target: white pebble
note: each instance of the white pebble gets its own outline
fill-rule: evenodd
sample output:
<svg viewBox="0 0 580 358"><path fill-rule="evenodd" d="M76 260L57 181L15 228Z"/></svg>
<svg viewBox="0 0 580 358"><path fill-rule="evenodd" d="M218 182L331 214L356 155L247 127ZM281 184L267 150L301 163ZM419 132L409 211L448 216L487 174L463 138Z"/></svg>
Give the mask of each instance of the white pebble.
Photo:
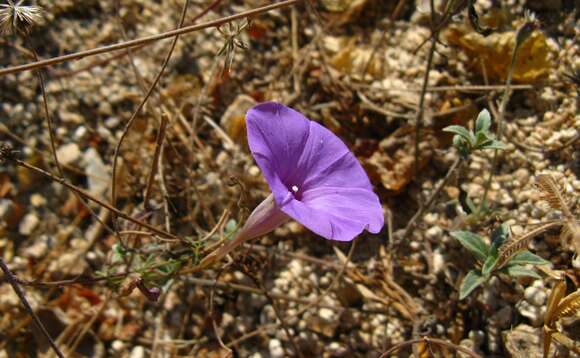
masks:
<svg viewBox="0 0 580 358"><path fill-rule="evenodd" d="M284 357L284 350L281 343L278 339L272 339L271 341L270 339L268 346L270 354L270 357L275 358L280 358Z"/></svg>

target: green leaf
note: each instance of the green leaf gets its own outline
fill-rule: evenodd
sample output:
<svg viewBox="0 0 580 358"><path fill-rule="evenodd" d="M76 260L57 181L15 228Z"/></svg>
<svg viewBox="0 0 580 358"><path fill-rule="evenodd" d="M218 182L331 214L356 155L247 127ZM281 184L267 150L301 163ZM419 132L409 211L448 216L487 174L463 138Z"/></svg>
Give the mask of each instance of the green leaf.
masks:
<svg viewBox="0 0 580 358"><path fill-rule="evenodd" d="M541 278L541 276L536 272L523 266L518 265L514 265L512 266L508 266L501 269L500 271L506 273L511 276L514 277L521 277L525 276L537 278Z"/></svg>
<svg viewBox="0 0 580 358"><path fill-rule="evenodd" d="M490 250L490 254L489 255L485 261L482 268L482 273L486 278L492 272L498 261L499 257L497 253L497 250Z"/></svg>
<svg viewBox="0 0 580 358"><path fill-rule="evenodd" d="M480 149L493 149L504 150L508 147L505 144L497 140L493 140L489 143L487 143L481 146L480 145Z"/></svg>
<svg viewBox="0 0 580 358"><path fill-rule="evenodd" d="M498 250L509 237L510 233L510 230L509 225L505 224L502 224L493 231L491 235L492 246L491 249L494 250Z"/></svg>
<svg viewBox="0 0 580 358"><path fill-rule="evenodd" d="M481 132L476 132L476 146L477 148L481 148L485 146L487 144L491 143L491 141L495 138L490 138L491 134L485 132L479 131Z"/></svg>
<svg viewBox="0 0 580 358"><path fill-rule="evenodd" d="M460 291L460 300L461 300L468 296L470 293L484 282L485 282L485 278L480 273L475 270L471 270L464 278L461 284Z"/></svg>
<svg viewBox="0 0 580 358"><path fill-rule="evenodd" d="M468 158L471 150L471 148L467 141L459 135L455 135L453 138L453 146L457 148L460 154L463 158Z"/></svg>
<svg viewBox="0 0 580 358"><path fill-rule="evenodd" d="M476 121L476 126L475 131L476 133L489 131L489 130L491 126L491 117L489 112L487 109L483 109L479 114Z"/></svg>
<svg viewBox="0 0 580 358"><path fill-rule="evenodd" d="M481 261L485 261L489 253L489 247L480 236L471 232L467 231L455 231L450 233L451 236L458 240L460 244L473 253L476 258Z"/></svg>
<svg viewBox="0 0 580 358"><path fill-rule="evenodd" d="M443 131L450 132L458 135L463 138L472 146L476 143L475 137L469 130L462 126L456 125L452 125L443 129Z"/></svg>
<svg viewBox="0 0 580 358"><path fill-rule="evenodd" d="M551 262L540 257L526 250L519 253L515 255L511 258L507 264L509 266L521 265L525 264L542 265L546 265L551 263Z"/></svg>

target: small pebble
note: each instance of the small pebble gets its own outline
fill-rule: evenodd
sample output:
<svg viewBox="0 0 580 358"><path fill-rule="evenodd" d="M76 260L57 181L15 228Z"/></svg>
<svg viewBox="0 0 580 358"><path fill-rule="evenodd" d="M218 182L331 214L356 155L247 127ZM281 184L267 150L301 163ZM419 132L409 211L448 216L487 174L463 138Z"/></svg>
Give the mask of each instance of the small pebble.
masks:
<svg viewBox="0 0 580 358"><path fill-rule="evenodd" d="M19 228L19 233L26 236L30 235L35 230L41 220L38 217L35 213L29 213L24 217L20 223Z"/></svg>
<svg viewBox="0 0 580 358"><path fill-rule="evenodd" d="M69 165L75 162L79 159L81 155L81 151L76 143L69 143L62 146L58 148L56 153L60 163L63 165Z"/></svg>
<svg viewBox="0 0 580 358"><path fill-rule="evenodd" d="M271 358L283 358L284 356L284 350L281 343L278 339L271 339L268 344L269 351L270 355Z"/></svg>
<svg viewBox="0 0 580 358"><path fill-rule="evenodd" d="M130 358L145 358L145 351L144 347L140 346L137 346L133 348L130 355Z"/></svg>

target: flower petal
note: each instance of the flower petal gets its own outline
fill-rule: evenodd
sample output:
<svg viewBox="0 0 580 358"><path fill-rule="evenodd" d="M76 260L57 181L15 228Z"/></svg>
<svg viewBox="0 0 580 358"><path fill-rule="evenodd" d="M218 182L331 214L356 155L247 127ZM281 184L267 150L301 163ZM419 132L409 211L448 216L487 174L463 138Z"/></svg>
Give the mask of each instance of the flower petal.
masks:
<svg viewBox="0 0 580 358"><path fill-rule="evenodd" d="M310 121L309 134L301 156L297 166L298 171L306 174L305 179L301 182L303 191L327 186L345 188L360 188L370 190L372 189L369 179L356 157L340 139L329 130L315 122Z"/></svg>
<svg viewBox="0 0 580 358"><path fill-rule="evenodd" d="M249 110L246 116L249 148L262 171L273 193L277 203L281 204L288 195L289 189L292 185L292 176L297 173L297 164L309 134L309 120L301 114L279 103L267 102L258 105Z"/></svg>
<svg viewBox="0 0 580 358"><path fill-rule="evenodd" d="M308 190L304 193L301 200L292 200L281 207L282 211L317 234L331 240L350 241L365 229L372 233L377 233L382 229L384 222L383 212L377 195L370 190L355 188L344 188L326 187Z"/></svg>

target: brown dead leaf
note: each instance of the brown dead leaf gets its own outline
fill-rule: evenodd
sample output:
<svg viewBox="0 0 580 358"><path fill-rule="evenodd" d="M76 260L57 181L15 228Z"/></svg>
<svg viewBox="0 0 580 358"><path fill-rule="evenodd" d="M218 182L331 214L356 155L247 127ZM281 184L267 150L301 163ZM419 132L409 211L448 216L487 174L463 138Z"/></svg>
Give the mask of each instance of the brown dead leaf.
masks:
<svg viewBox="0 0 580 358"><path fill-rule="evenodd" d="M516 30L502 33L494 33L486 38L465 26L451 26L444 34L450 44L458 47L467 54L469 64L473 70L482 75L482 63L488 76L494 82L505 82L510 66L515 42ZM550 51L544 34L536 30L520 47L516 61L513 76L514 82L525 83L533 83L547 77L552 67L552 63L550 59Z"/></svg>
<svg viewBox="0 0 580 358"><path fill-rule="evenodd" d="M257 103L252 97L244 95L239 95L225 111L221 119L221 125L232 140L244 148L247 148L246 124L245 119L246 112Z"/></svg>
<svg viewBox="0 0 580 358"><path fill-rule="evenodd" d="M379 149L364 163L371 177L378 176L384 188L396 194L402 191L406 186L414 177L414 138L412 127L405 127L398 130L379 144ZM419 169L423 168L429 161L433 155L435 149L439 147L439 140L432 134L424 132L420 146Z"/></svg>
<svg viewBox="0 0 580 358"><path fill-rule="evenodd" d="M380 56L375 55L371 61L371 57L373 53L373 46L357 44L357 38L352 38L348 39L342 38L341 39L329 38L328 41L338 41L340 49L331 59L329 63L335 69L341 73L352 75L359 75L363 73L368 64L368 68L366 72L376 79L383 77L383 67L380 60ZM336 45L330 44L327 47L333 48Z"/></svg>

